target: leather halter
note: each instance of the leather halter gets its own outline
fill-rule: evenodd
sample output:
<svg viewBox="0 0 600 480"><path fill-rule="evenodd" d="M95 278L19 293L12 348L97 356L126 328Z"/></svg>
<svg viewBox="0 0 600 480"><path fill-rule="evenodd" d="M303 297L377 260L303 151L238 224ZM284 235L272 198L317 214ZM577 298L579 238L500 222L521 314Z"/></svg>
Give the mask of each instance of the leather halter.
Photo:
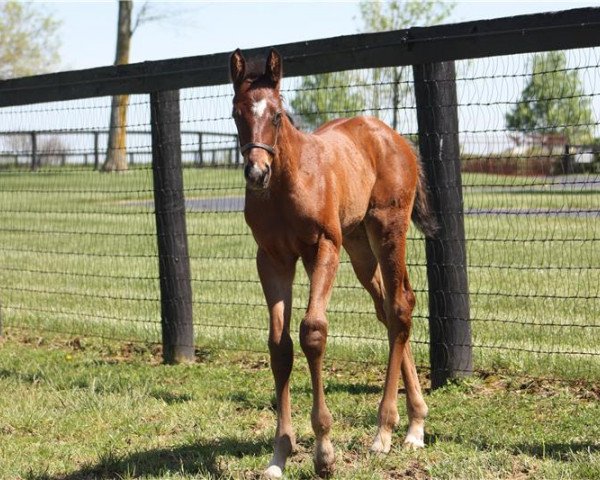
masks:
<svg viewBox="0 0 600 480"><path fill-rule="evenodd" d="M256 142L249 142L251 143L247 143L240 148L240 152L242 155L249 150L253 148L260 148L267 151L268 152L273 155L275 155L275 145L272 146L267 144Z"/></svg>
<svg viewBox="0 0 600 480"><path fill-rule="evenodd" d="M243 157L244 153L254 148L259 148L264 150L274 156L277 154L275 149L277 142L280 127L281 123L281 116L282 112L278 111L272 122L276 128L275 133L275 139L272 145L267 144L259 142L251 142L247 143L240 147L240 152Z"/></svg>

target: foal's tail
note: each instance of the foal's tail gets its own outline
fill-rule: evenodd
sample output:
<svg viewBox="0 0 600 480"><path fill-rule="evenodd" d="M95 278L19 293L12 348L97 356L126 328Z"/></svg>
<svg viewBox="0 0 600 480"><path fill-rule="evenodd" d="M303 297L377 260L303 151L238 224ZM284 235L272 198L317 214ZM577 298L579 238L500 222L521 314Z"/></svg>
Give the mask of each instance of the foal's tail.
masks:
<svg viewBox="0 0 600 480"><path fill-rule="evenodd" d="M420 158L417 154L417 169L418 173L415 199L411 218L420 231L424 234L426 238L434 238L439 228L439 225L431 208L428 189Z"/></svg>

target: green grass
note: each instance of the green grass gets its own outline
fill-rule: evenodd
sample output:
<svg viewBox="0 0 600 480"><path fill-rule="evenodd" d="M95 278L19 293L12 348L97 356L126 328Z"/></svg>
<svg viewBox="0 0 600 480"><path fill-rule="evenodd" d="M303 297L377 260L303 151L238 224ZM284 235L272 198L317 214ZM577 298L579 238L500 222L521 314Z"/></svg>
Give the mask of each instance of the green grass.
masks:
<svg viewBox="0 0 600 480"><path fill-rule="evenodd" d="M120 175L104 175L80 169L53 169L37 172L0 171L0 299L6 326L34 331L52 331L107 338L157 342L160 337L160 312L151 170L139 169ZM466 217L468 267L475 364L481 370L505 370L533 376L600 379L600 348L597 341L600 288L600 222L593 216L530 216L487 215ZM264 352L266 348L266 311L254 264L255 245L240 213L217 213L190 211L187 216L197 345ZM359 287L345 256L339 271L329 311L331 330L328 353L332 358L385 360L387 347L383 327L375 320L369 296ZM465 207L469 209L529 209L533 208L600 209L600 192L580 189L577 185L561 192L545 188L545 179L468 174L463 177ZM422 238L413 229L408 247L411 281L418 294L413 336L418 364L428 365L428 338L425 257ZM187 198L240 196L244 193L240 170L186 169L184 175ZM295 331L307 300L307 278L299 267L295 289Z"/></svg>
<svg viewBox="0 0 600 480"><path fill-rule="evenodd" d="M192 272L197 363L175 367L160 365L160 309L152 192L152 172L142 169L119 175L103 175L78 169L35 172L0 171L0 297L2 320L8 336L0 345L0 478L45 480L124 479L257 478L269 459L275 425L272 383L266 352L266 311L254 264L255 245L240 213L187 213ZM600 477L600 348L597 340L600 287L600 221L590 216L466 216L475 368L486 373L425 395L430 408L425 451L407 452L399 448L405 423L395 437L395 446L388 457L369 456L383 380L386 346L383 327L375 320L368 295L358 286L346 257L341 264L330 308L331 331L325 373L328 403L335 418L334 435L339 479L422 479L591 479ZM471 209L600 208L598 191L544 191L543 180L465 174L464 206ZM293 376L293 417L300 444L287 469L287 479L312 479L311 453L314 442L309 419L311 396L306 364L298 349ZM425 256L421 237L412 230L408 252L411 280L418 296L413 336L418 364L428 365ZM186 196L196 198L235 196L244 194L239 170L185 170ZM307 279L299 267L295 288L294 331L307 301ZM522 185L521 193L501 187ZM398 403L405 422L404 401Z"/></svg>
<svg viewBox="0 0 600 480"><path fill-rule="evenodd" d="M275 424L271 375L265 355L226 351L215 348L199 350L196 363L174 367L160 364L159 349L144 345L51 335L24 335L11 328L0 349L0 479L58 480L119 479L256 479L269 461ZM333 437L337 458L338 479L591 479L600 477L600 392L597 385L552 383L516 377L478 376L424 395L431 410L426 429L426 449L414 453L399 448L406 425L405 405L400 398L401 429L394 436L393 450L386 456L372 456L367 451L375 431L377 405L380 399L384 372L379 362L342 362L329 358L325 370L327 400L334 417ZM286 479L313 479L311 455L314 441L310 425L310 382L305 362L297 358L292 376L293 420L298 438L298 449L288 462Z"/></svg>

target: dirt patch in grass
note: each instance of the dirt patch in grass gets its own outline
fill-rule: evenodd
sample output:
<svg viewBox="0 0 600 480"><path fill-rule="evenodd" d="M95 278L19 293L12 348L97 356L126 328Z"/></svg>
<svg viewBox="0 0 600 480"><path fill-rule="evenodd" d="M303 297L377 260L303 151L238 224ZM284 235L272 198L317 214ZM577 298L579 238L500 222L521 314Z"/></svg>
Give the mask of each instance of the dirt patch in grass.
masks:
<svg viewBox="0 0 600 480"><path fill-rule="evenodd" d="M400 479L423 480L428 480L432 479L432 478L426 468L419 461L415 460L411 460L404 469L395 469L385 472L385 476L384 478L392 480Z"/></svg>
<svg viewBox="0 0 600 480"><path fill-rule="evenodd" d="M511 375L507 373L476 372L475 378L481 378L482 384L473 386L473 390L482 395L492 395L500 391L511 391L534 395L539 397L548 398L563 393L568 393L581 400L594 401L600 401L600 386L594 382L588 381L582 379L576 380L570 380L551 378L536 378L519 376L518 374Z"/></svg>
<svg viewBox="0 0 600 480"><path fill-rule="evenodd" d="M514 458L512 465L512 471L509 477L506 478L509 480L524 480L536 477L536 466L528 464L524 462L518 458Z"/></svg>

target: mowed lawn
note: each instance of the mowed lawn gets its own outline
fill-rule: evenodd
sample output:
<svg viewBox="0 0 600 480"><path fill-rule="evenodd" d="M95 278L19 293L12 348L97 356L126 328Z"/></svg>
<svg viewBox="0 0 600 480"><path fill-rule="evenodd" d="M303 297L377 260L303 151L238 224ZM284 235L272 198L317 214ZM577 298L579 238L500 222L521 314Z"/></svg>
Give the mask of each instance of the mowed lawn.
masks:
<svg viewBox="0 0 600 480"><path fill-rule="evenodd" d="M266 312L254 265L255 246L240 212L187 211L198 362L192 365L173 367L160 365L160 311L151 173L145 168L120 175L105 175L73 168L36 172L0 171L0 304L6 337L0 346L0 478L69 479L108 478L255 478L268 461L274 426L272 386L266 352ZM402 432L396 436L396 447L387 458L367 454L375 424L386 353L385 333L374 317L368 295L358 285L344 256L329 311L331 327L326 366L327 395L334 415L339 478L600 478L599 411L600 354L598 317L600 289L600 195L597 190L581 188L581 180L554 190L542 179L465 175L465 208L479 213L465 216L475 368L480 372L473 378L426 395L431 411L425 452L406 452L398 448ZM288 478L311 478L310 386L305 363L298 348L293 380L294 413L300 448L291 461ZM427 388L428 340L425 259L422 237L411 229L408 253L409 272L418 297L413 336L414 350ZM240 170L188 170L184 170L187 199L223 199L244 195ZM294 331L306 306L307 279L299 267L295 286Z"/></svg>
<svg viewBox="0 0 600 480"><path fill-rule="evenodd" d="M467 252L475 367L484 370L505 370L536 376L600 380L600 351L598 313L600 309L600 196L597 176L565 177L559 189L548 184L552 179L466 174L463 179L466 216ZM119 175L105 175L72 167L31 173L7 170L0 173L0 295L5 324L22 330L59 332L115 339L156 342L160 341L160 312L151 169L141 168ZM212 212L189 208L187 218L192 272L193 304L197 345L265 352L267 323L263 297L255 269L255 245L241 213L217 211L232 198L243 196L242 171L233 169L186 169L183 174L188 200L210 199L218 205ZM343 256L329 310L331 329L328 355L341 360L367 359L385 360L387 348L384 329L375 319L370 298L357 283L347 258ZM416 229L411 229L407 256L411 280L418 296L414 319L413 341L418 364L428 365L427 296L424 241ZM307 302L307 278L299 266L295 285L294 326L295 330ZM585 188L586 181L594 181L595 188Z"/></svg>
<svg viewBox="0 0 600 480"><path fill-rule="evenodd" d="M23 335L10 329L0 349L0 479L63 480L118 479L258 479L270 459L275 423L271 375L265 355L205 348L198 350L194 365L162 366L158 349L140 344L47 335ZM327 402L334 417L333 439L336 450L337 479L600 479L600 390L588 384L551 382L497 375L477 376L424 395L431 410L426 428L426 449L414 452L400 448L406 426L406 412L402 394L399 403L401 422L389 455L374 456L367 451L375 433L376 413L384 375L382 365L376 362L346 362L329 359L325 368ZM314 442L309 419L311 404L309 375L304 360L297 358L292 376L293 420L299 446L287 464L286 479L314 479L311 459Z"/></svg>

